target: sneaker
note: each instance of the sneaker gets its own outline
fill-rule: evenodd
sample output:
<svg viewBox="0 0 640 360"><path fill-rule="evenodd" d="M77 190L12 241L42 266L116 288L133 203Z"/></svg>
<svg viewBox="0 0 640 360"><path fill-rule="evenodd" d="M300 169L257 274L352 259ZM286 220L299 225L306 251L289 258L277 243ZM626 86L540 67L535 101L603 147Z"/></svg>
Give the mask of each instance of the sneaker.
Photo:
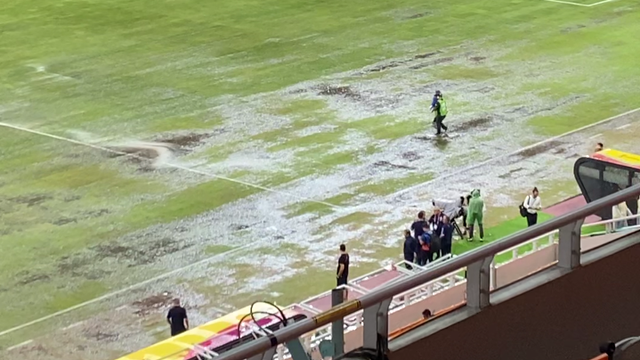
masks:
<svg viewBox="0 0 640 360"><path fill-rule="evenodd" d="M480 242L484 242L484 239L482 238L480 238Z"/></svg>

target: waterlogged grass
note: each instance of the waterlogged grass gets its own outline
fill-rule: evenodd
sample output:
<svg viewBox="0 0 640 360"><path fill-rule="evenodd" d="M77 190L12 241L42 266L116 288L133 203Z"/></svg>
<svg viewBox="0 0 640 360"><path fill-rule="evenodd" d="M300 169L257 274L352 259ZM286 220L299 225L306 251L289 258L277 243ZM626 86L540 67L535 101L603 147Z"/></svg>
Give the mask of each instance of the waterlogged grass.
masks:
<svg viewBox="0 0 640 360"><path fill-rule="evenodd" d="M335 209L333 207L317 202L302 202L297 204L292 205L287 208L289 218L307 214L315 214L320 216L332 213ZM350 203L355 195L350 193L343 193L327 198L321 200L322 202L338 206L344 206Z"/></svg>
<svg viewBox="0 0 640 360"><path fill-rule="evenodd" d="M638 106L640 68L638 5L632 2L607 4L594 12L542 1L525 3L513 2L434 1L427 8L439 18L413 16L425 3L414 0L375 2L363 0L308 3L295 0L265 0L258 6L247 0L205 3L192 0L172 2L114 0L107 2L68 1L49 7L41 0L5 0L0 25L9 28L0 38L0 105L4 121L64 135L66 130L83 130L100 137L149 139L153 133L211 129L233 121L237 113L223 119L215 110L245 96L275 91L302 81L326 78L343 71L359 69L376 61L463 46L466 50L506 48L504 57L486 60L517 64L536 70L528 74L508 65L498 74L492 72L493 67L438 65L420 72L432 81L459 80L535 83L520 90L534 93L553 103L571 95L583 95L563 107L529 120L532 129L547 136L562 133ZM257 193L256 189L214 180L185 189L157 176L134 171L129 175L121 175L118 162L72 145L3 129L0 133L0 213L2 220L0 281L11 289L0 293L0 300L6 305L0 314L6 328L104 293L111 285L105 280L73 282L61 275L55 265L60 258L150 225L191 217ZM358 162L360 154L374 154L386 141L409 136L424 129L419 120L384 114L359 121L338 122L325 101L308 99L279 103L276 95L270 114L289 118L288 126L248 138L233 133L234 139L191 156L218 163L250 141L260 140L272 151L295 150L295 164L266 175L260 184L275 186ZM384 195L430 179L431 174L412 174L405 178L362 184L352 192ZM290 299L312 279L325 289L333 285L333 278L312 270L275 287ZM356 151L331 152L350 129L368 134L375 143ZM49 285L18 285L27 272L52 274ZM335 131L302 136L295 132L319 124L336 125ZM373 220L368 214L341 219L349 226ZM483 98L459 106L481 109ZM534 80L541 74L552 74L556 82ZM381 72L364 76L371 80L385 75ZM501 229L487 229L496 238ZM208 250L211 254L225 250L214 247ZM409 49L389 44L412 44Z"/></svg>
<svg viewBox="0 0 640 360"><path fill-rule="evenodd" d="M355 193L362 193L380 196L388 195L400 190L411 186L429 181L433 179L433 174L429 173L421 173L415 172L405 177L399 178L392 178L377 182L370 183L362 185L356 188Z"/></svg>
<svg viewBox="0 0 640 360"><path fill-rule="evenodd" d="M355 212L348 215L339 218L331 222L331 225L359 225L368 224L372 222L376 218L376 214L365 212Z"/></svg>
<svg viewBox="0 0 640 360"><path fill-rule="evenodd" d="M279 115L288 115L299 116L302 114L314 113L318 112L327 108L326 101L320 100L302 99L304 100L299 100L293 101L280 107L273 109L272 112Z"/></svg>
<svg viewBox="0 0 640 360"><path fill-rule="evenodd" d="M446 65L438 67L438 75L440 79L455 80L467 80L480 81L492 79L498 77L499 73L487 67L475 66Z"/></svg>
<svg viewBox="0 0 640 360"><path fill-rule="evenodd" d="M344 134L344 130L336 129L335 131L329 132L321 132L301 137L294 138L284 142L282 144L271 146L267 150L271 152L276 152L282 150L288 149L303 148L313 146L321 145L329 143L339 143L341 138Z"/></svg>
<svg viewBox="0 0 640 360"><path fill-rule="evenodd" d="M227 245L223 245L219 244L221 245L209 245L204 249L205 254L210 255L215 255L224 253L234 249L234 247Z"/></svg>

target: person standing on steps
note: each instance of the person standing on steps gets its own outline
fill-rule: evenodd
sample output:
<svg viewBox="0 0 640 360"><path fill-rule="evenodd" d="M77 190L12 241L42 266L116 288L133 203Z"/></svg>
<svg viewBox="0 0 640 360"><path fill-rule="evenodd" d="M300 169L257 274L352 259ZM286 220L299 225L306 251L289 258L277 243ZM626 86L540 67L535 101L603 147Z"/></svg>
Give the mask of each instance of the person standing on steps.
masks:
<svg viewBox="0 0 640 360"><path fill-rule="evenodd" d="M442 135L442 131L443 129L445 136L448 128L443 122L447 115L448 111L446 102L441 93L440 95L437 95L437 101L435 106L432 111L436 113L435 119L436 129L436 136Z"/></svg>
<svg viewBox="0 0 640 360"><path fill-rule="evenodd" d="M340 250L340 256L338 260L337 272L336 274L337 282L337 286L344 285L348 284L349 266L349 255L347 252L345 244L341 244L339 248Z"/></svg>
<svg viewBox="0 0 640 360"><path fill-rule="evenodd" d="M175 336L181 334L189 329L189 324L186 310L181 305L179 299L174 299L173 304L174 305L169 311L167 315L167 320L170 325L171 336Z"/></svg>
<svg viewBox="0 0 640 360"><path fill-rule="evenodd" d="M469 227L469 241L474 241L474 227L477 222L480 234L480 241L484 241L483 219L484 203L480 193L480 189L474 189L471 193L471 198L469 202L467 220L467 224Z"/></svg>
<svg viewBox="0 0 640 360"><path fill-rule="evenodd" d="M526 197L523 204L526 210L526 216L528 228L529 227L537 224L537 220L538 216L537 212L542 209L541 204L541 199L537 187L534 187L531 194Z"/></svg>

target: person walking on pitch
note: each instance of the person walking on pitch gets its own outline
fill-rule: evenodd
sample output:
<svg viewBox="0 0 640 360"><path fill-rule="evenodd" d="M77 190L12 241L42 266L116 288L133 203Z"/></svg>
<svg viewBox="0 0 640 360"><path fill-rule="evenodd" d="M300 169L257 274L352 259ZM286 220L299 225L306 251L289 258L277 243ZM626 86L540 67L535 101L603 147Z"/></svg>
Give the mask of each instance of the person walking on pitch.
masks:
<svg viewBox="0 0 640 360"><path fill-rule="evenodd" d="M448 112L447 105L445 100L441 94L436 95L437 101L435 106L432 111L436 113L435 119L434 119L436 126L436 136L442 135L442 130L444 130L445 136L448 129L448 127L442 123L445 119Z"/></svg>

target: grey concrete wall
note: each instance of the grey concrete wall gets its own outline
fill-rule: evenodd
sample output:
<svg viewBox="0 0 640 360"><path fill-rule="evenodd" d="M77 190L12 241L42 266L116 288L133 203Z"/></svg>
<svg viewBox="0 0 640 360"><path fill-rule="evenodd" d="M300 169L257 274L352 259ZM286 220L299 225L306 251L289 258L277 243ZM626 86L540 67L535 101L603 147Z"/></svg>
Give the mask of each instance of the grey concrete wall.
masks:
<svg viewBox="0 0 640 360"><path fill-rule="evenodd" d="M578 360L589 359L597 355L599 343L609 340L616 341L627 337L640 335L640 243L629 248L594 262L518 296L493 306L418 341L390 353L390 360L431 360L435 359L450 360L488 359L495 360Z"/></svg>

